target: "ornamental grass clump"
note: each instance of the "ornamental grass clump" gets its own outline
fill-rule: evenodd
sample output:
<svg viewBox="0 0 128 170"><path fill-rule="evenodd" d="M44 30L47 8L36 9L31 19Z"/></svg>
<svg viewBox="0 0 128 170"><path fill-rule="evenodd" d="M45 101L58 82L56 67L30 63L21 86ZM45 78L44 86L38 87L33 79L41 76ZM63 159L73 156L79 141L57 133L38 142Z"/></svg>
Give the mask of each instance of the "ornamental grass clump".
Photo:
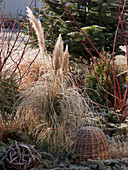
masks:
<svg viewBox="0 0 128 170"><path fill-rule="evenodd" d="M27 7L28 16L33 28L34 28L37 35L38 40L40 49L42 56L42 58L36 57L32 62L31 58L28 58L22 61L19 66L22 76L21 82L19 88L21 90L25 90L27 87L32 86L33 86L33 83L39 79L39 77L48 72L51 72L52 69L54 76L58 73L65 76L67 73L69 65L69 61L68 44L66 47L65 51L63 51L64 47L63 46L63 42L61 34L59 36L54 49L52 59L51 58L48 54L45 48L45 44L44 33L43 29L41 26L40 20L37 20L34 16L31 10Z"/></svg>
<svg viewBox="0 0 128 170"><path fill-rule="evenodd" d="M20 121L24 123L23 124L24 129L30 134L35 136L32 137L36 137L38 141L43 142L43 140L47 140L49 146L50 146L49 150L50 149L56 148L61 149L65 147L67 148L70 141L70 139L74 132L84 123L82 120L83 115L85 116L89 109L88 110L87 105L86 103L78 92L77 89L69 87L67 89L66 82L62 84L61 84L60 80L57 76L57 81L56 79L57 84L52 84L56 81L50 77L45 77L50 75L43 75L40 80L40 81L35 82L37 83L32 87L26 90L24 94L24 99L19 106L17 111L17 115Z"/></svg>
<svg viewBox="0 0 128 170"><path fill-rule="evenodd" d="M68 70L69 60L68 45L63 53L63 40L60 34L57 40L53 54L53 60L51 60L51 66L45 71L47 67L46 61L43 57L42 63L44 62L46 65L46 67L40 67L38 80L33 82L33 85L28 87L24 92L22 97L23 99L19 106L17 110L17 118L22 124L23 129L32 136L37 139L37 141L41 143L45 143L45 149L52 151L63 150L69 148L71 138L77 129L84 124L83 116L87 117L89 110L88 104L86 102L80 94L76 86L71 87L68 81L68 77L67 72ZM28 15L32 24L35 22L40 25L40 21L35 19L30 9L27 8ZM40 39L39 43L40 48L45 49L43 46L44 39ZM36 29L34 30L39 31L36 36L40 36L40 30ZM48 57L44 51L42 51L44 57ZM43 72L43 74L40 73Z"/></svg>
<svg viewBox="0 0 128 170"><path fill-rule="evenodd" d="M128 157L128 138L127 137L122 135L122 136L119 135L117 136L112 137L109 141L110 145L110 148L112 159L120 158L120 159Z"/></svg>

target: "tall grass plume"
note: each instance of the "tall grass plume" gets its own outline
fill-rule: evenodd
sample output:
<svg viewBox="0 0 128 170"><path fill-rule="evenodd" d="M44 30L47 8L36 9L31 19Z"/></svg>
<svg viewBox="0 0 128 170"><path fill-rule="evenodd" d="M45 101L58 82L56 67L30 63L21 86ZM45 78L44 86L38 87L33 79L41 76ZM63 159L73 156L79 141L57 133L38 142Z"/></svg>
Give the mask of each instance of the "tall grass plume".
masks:
<svg viewBox="0 0 128 170"><path fill-rule="evenodd" d="M67 44L65 51L63 55L62 61L61 68L60 70L61 74L66 75L68 71L69 65L69 55L68 50L68 46Z"/></svg>
<svg viewBox="0 0 128 170"><path fill-rule="evenodd" d="M56 75L57 72L60 68L62 63L63 53L63 43L62 39L61 34L60 34L56 43L53 55L54 59L53 57L53 67Z"/></svg>
<svg viewBox="0 0 128 170"><path fill-rule="evenodd" d="M32 24L32 25L36 32L39 44L40 49L42 54L43 60L44 62L44 52L45 44L44 35L44 31L41 25L41 23L39 19L37 20L33 14L29 7L25 7L27 8L27 16L28 16L30 21Z"/></svg>

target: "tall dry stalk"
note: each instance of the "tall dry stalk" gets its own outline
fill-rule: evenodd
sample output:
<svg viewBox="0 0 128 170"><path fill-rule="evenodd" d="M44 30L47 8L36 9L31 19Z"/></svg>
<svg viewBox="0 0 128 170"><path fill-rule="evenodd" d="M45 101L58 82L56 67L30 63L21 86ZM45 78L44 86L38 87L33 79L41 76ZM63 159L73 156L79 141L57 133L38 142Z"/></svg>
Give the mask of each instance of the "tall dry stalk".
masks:
<svg viewBox="0 0 128 170"><path fill-rule="evenodd" d="M60 68L62 63L63 55L63 43L62 39L61 34L60 34L56 43L53 55L54 59L53 57L53 67L56 75L57 72Z"/></svg>
<svg viewBox="0 0 128 170"><path fill-rule="evenodd" d="M62 62L60 71L62 75L66 75L69 67L69 56L68 49L68 45L67 45L62 59Z"/></svg>
<svg viewBox="0 0 128 170"><path fill-rule="evenodd" d="M30 21L32 24L32 25L36 32L39 44L40 49L42 54L43 60L44 62L44 52L45 44L44 35L44 31L41 25L41 23L39 19L37 20L33 14L29 7L25 7L27 8L27 16L28 16Z"/></svg>

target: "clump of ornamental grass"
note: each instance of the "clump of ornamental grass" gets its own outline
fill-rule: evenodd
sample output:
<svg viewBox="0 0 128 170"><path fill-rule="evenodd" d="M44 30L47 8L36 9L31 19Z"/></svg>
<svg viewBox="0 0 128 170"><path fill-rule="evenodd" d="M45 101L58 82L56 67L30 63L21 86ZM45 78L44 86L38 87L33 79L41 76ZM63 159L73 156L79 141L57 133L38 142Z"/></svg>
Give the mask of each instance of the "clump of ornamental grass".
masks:
<svg viewBox="0 0 128 170"><path fill-rule="evenodd" d="M78 128L82 126L85 122L83 121L83 117L87 117L89 110L89 106L80 94L78 89L74 86L71 87L68 82L68 78L67 71L68 71L69 59L68 47L67 45L65 51L63 51L63 40L60 34L56 43L55 48L53 54L53 59L51 67L46 72L42 72L44 73L39 75L38 80L33 82L33 86L31 86L25 90L22 97L23 99L19 106L17 110L17 119L19 119L22 124L23 129L32 136L37 139L37 141L41 143L45 143L45 150L47 145L47 150L54 151L67 149L70 145L72 137ZM28 15L31 23L37 27L37 28L42 29L39 25L40 25L40 21L35 19L30 9L27 8ZM40 34L42 32L34 27L35 31L36 30L39 42L39 46L43 49L42 52L43 58L44 56L44 40L43 38L39 40ZM40 66L39 73L42 71Z"/></svg>
<svg viewBox="0 0 128 170"><path fill-rule="evenodd" d="M4 113L4 115L3 117L1 113L0 116L0 126L2 127L3 133L8 133L6 132L12 131L21 130L22 128L20 125L20 123L18 119L12 114Z"/></svg>
<svg viewBox="0 0 128 170"><path fill-rule="evenodd" d="M35 136L32 137L36 137L38 141L43 142L43 140L47 140L48 146L52 149L61 149L65 147L68 148L72 136L76 130L84 124L83 120L83 116L87 116L87 114L89 111L88 105L78 92L77 88L69 87L66 86L66 80L64 80L62 84L60 77L56 77L56 81L52 75L51 75L46 74L41 77L40 80L36 82L34 86L26 90L24 94L24 99L19 106L17 112L17 116L19 116L20 121L24 123L23 124L24 129L30 134Z"/></svg>
<svg viewBox="0 0 128 170"><path fill-rule="evenodd" d="M119 159L128 157L128 138L125 136L117 136L115 137L111 137L113 138L109 140L110 146L111 155L112 159L121 158Z"/></svg>

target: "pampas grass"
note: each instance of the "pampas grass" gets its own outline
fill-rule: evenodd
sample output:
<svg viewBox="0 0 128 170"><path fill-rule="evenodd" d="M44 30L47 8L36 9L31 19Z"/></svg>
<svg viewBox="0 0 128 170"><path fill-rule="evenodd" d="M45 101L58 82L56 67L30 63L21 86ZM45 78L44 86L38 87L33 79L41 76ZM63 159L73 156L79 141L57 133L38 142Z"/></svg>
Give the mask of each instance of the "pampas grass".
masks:
<svg viewBox="0 0 128 170"><path fill-rule="evenodd" d="M41 23L39 19L37 20L33 14L29 7L25 7L27 8L27 16L28 16L30 21L32 24L32 25L36 32L39 44L40 49L42 54L43 60L44 62L44 52L45 44L44 35L44 31L41 25Z"/></svg>
<svg viewBox="0 0 128 170"><path fill-rule="evenodd" d="M54 84L58 83L56 77L55 77L59 71L63 75L61 76L66 75L69 65L69 60L68 47L67 45L64 53L63 50L63 41L61 35L62 34L60 34L56 43L55 46L53 53L53 59L49 60L49 57L46 51L44 52L45 47L44 32L42 27L41 26L40 20L37 20L33 14L30 8L27 7L27 16L28 16L31 23L36 32L38 39L39 46L43 56L43 60L41 61L37 58L32 64L29 58L27 60L22 62L19 67L21 71L22 75L26 72L25 76L22 78L19 90L24 90L28 87L33 86L33 83L39 79L41 75L47 72L53 72L52 76L53 76L55 80L53 81L53 85Z"/></svg>
<svg viewBox="0 0 128 170"><path fill-rule="evenodd" d="M61 65L60 72L62 75L66 75L68 71L69 65L69 56L68 49L68 45L67 45L63 56Z"/></svg>
<svg viewBox="0 0 128 170"><path fill-rule="evenodd" d="M17 118L10 114L5 113L5 114L4 118L1 114L0 117L0 127L2 127L3 134L4 133L6 133L10 131L22 130L23 129L22 126L22 122L21 124L20 120L17 119Z"/></svg>
<svg viewBox="0 0 128 170"><path fill-rule="evenodd" d="M50 73L46 73L36 82L34 86L26 90L24 94L24 99L19 106L17 112L17 117L22 120L26 120L24 121L23 122L23 127L27 127L28 131L36 137L38 141L42 142L44 139L48 142L50 149L56 150L64 148L66 149L69 147L71 140L72 136L76 131L76 130L84 124L82 117L86 115L87 118L87 116L89 111L89 107L85 101L78 92L78 90L74 87L75 88L69 87L67 87L67 83L65 79L62 86L61 78L57 77L60 83L53 87L52 81L53 82L53 78Z"/></svg>
<svg viewBox="0 0 128 170"><path fill-rule="evenodd" d="M43 143L45 140L47 143L49 151L55 151L61 150L68 149L71 143L71 139L78 128L87 123L83 117L87 119L90 109L84 98L79 93L80 89L72 85L72 87L69 85L68 80L70 76L68 77L67 73L69 64L69 58L68 47L67 45L64 53L63 51L63 41L61 35L59 35L58 39L55 45L55 48L53 54L53 58L51 66L44 65L43 69L40 63L36 63L38 66L36 70L33 69L37 66L33 64L31 69L28 75L29 76L25 83L26 85L28 80L32 85L27 87L24 91L23 96L21 96L23 99L19 106L17 110L16 117L22 123L22 127L24 131L25 131L34 137L38 142ZM29 8L27 8L28 16L29 16L34 28L37 33L40 48L44 49L40 43L40 35L44 36L42 30L39 20L38 22ZM47 71L44 71L43 74L38 74L47 68L48 68ZM43 38L41 42L44 42ZM58 73L61 72L61 74Z"/></svg>
<svg viewBox="0 0 128 170"><path fill-rule="evenodd" d="M63 43L62 39L61 34L60 34L56 43L53 55L54 59L53 57L53 67L56 75L57 72L60 68L62 63L63 55Z"/></svg>

